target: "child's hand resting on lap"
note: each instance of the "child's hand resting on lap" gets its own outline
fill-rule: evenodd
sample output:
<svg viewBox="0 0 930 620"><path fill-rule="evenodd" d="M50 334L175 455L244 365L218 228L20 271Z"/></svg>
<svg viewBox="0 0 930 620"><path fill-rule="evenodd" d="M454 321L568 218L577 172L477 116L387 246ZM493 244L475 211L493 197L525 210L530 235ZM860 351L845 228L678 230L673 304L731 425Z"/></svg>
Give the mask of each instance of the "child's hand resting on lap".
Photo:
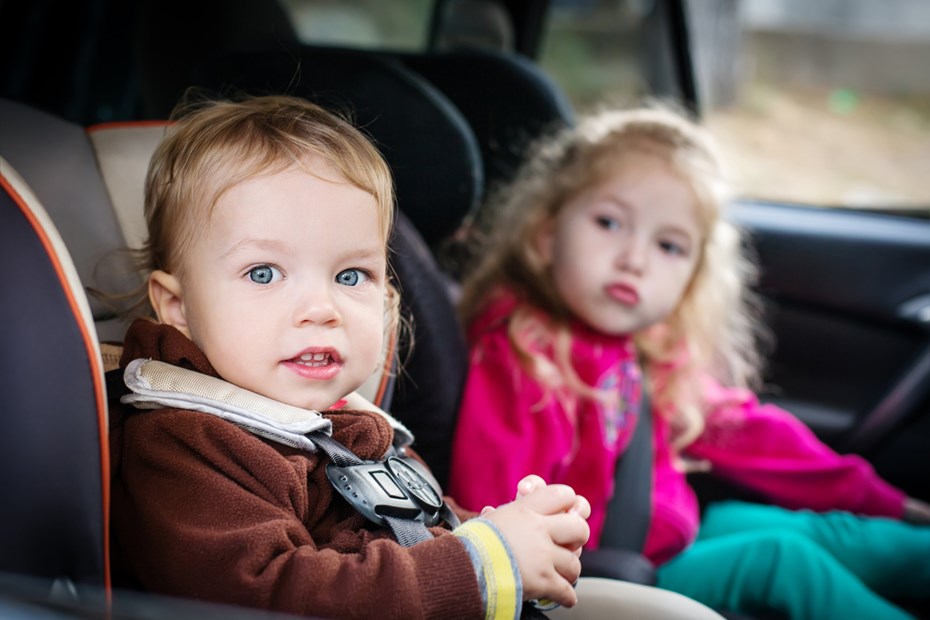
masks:
<svg viewBox="0 0 930 620"><path fill-rule="evenodd" d="M581 567L579 558L582 547L589 537L589 530L586 520L590 513L590 506L585 498L575 493L570 487L563 485L547 485L539 476L528 476L519 482L516 500L499 508L485 507L480 514L493 523L505 537L516 559L523 582L524 600L547 598L566 607L571 607L578 601L573 585L580 575Z"/></svg>

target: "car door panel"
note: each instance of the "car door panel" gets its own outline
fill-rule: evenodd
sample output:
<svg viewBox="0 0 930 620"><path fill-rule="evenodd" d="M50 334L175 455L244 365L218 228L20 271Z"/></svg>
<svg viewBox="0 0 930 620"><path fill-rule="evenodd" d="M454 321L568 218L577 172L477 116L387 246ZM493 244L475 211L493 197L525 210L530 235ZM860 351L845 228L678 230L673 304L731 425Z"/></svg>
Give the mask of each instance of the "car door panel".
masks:
<svg viewBox="0 0 930 620"><path fill-rule="evenodd" d="M759 291L764 298L765 318L774 336L763 398L797 414L825 441L839 450L864 454L892 482L923 498L928 495L927 460L921 448L930 441L930 280L930 220L852 211L743 202L733 206L733 220L747 231L760 265Z"/></svg>

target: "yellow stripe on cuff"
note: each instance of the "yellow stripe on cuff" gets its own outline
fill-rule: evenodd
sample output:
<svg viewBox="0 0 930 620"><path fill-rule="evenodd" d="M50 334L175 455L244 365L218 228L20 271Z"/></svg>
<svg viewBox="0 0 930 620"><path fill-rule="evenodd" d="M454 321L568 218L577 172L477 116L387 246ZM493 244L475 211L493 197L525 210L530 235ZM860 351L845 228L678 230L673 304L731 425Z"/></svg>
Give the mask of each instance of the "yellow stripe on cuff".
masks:
<svg viewBox="0 0 930 620"><path fill-rule="evenodd" d="M510 620L518 617L517 584L516 566L511 557L505 544L495 528L487 522L480 519L471 519L454 530L454 534L465 538L472 543L479 555L483 566L488 600L486 615L487 620Z"/></svg>

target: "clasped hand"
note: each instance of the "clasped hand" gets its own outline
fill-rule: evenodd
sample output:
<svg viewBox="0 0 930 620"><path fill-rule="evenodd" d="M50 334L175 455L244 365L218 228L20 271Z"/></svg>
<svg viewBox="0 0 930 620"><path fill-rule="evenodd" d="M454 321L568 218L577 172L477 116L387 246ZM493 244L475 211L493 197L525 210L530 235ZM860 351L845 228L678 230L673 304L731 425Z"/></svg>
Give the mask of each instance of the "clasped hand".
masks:
<svg viewBox="0 0 930 620"><path fill-rule="evenodd" d="M496 508L485 506L480 515L492 522L505 537L515 557L522 578L525 600L547 598L566 607L572 607L577 600L574 584L580 575L581 569L580 557L582 546L587 542L590 532L586 520L590 515L590 505L584 497L576 494L571 487L559 484L548 485L540 476L530 475L519 481L515 501Z"/></svg>

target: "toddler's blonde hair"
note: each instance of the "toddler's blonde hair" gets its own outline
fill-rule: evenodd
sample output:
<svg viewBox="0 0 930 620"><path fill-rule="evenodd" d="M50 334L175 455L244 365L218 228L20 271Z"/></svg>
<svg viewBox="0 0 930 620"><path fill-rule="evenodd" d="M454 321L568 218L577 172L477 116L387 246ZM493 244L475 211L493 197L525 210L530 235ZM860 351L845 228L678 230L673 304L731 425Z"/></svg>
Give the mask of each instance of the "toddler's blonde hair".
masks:
<svg viewBox="0 0 930 620"><path fill-rule="evenodd" d="M392 223L394 199L392 180L388 166L372 143L348 121L304 99L287 96L250 97L240 101L202 100L180 107L150 163L145 186L145 214L149 235L144 250L144 271L162 270L181 276L184 269L183 258L224 193L245 180L264 174L272 174L294 166L305 167L309 157L319 157L352 184L375 197L383 238L386 243Z"/></svg>

